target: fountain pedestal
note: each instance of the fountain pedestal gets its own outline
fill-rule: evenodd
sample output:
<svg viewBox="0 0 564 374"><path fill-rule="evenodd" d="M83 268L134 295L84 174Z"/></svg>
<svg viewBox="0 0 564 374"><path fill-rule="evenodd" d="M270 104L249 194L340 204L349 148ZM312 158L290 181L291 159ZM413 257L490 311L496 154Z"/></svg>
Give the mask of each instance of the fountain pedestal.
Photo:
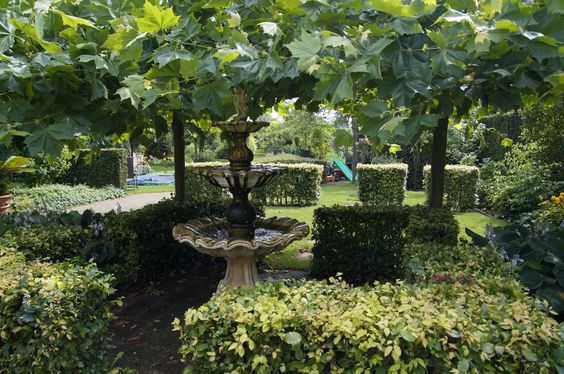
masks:
<svg viewBox="0 0 564 374"><path fill-rule="evenodd" d="M233 201L227 212L226 219L204 218L177 225L173 228L173 235L179 242L188 244L199 252L213 256L226 258L227 262L226 275L219 285L218 290L226 286L253 286L260 281L256 266L257 258L285 248L292 242L306 237L309 233L308 224L286 217L272 217L266 218L256 217L256 210L247 197L252 189L261 187L273 180L281 174L286 172L287 168L276 166L250 166L254 155L246 145L246 140L250 133L269 125L264 122L236 121L233 122L221 122L216 124L234 140L234 146L229 153L230 168L203 168L197 171L215 186L229 189L233 196Z"/></svg>
<svg viewBox="0 0 564 374"><path fill-rule="evenodd" d="M219 282L218 290L227 285L238 286L253 286L261 281L256 266L257 257L251 257L249 258L242 257L238 258L227 258L227 267L225 277Z"/></svg>

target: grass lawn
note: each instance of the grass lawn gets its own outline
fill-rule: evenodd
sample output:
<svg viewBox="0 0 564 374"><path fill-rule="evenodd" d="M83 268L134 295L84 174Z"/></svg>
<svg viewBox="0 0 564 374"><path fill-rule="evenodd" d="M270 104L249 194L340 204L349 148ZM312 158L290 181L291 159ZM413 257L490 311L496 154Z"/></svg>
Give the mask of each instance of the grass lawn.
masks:
<svg viewBox="0 0 564 374"><path fill-rule="evenodd" d="M309 268L310 262L309 258L300 253L300 249L304 248L309 249L312 247L310 239L306 239L294 243L283 251L268 256L266 260L267 264L274 268L281 269L293 269L304 270ZM341 182L334 184L326 184L322 186L320 197L319 206L343 205L352 204L359 202L357 192L357 185L349 182ZM487 216L478 212L466 212L454 214L460 225L460 238L468 238L463 230L467 227L473 231L483 234L487 224L495 226L503 225L506 223L498 218ZM294 218L312 225L313 213L317 206L309 207L267 207L265 212L267 216L286 216ZM407 191L406 195L405 204L410 205L424 204L425 200L425 192L421 191Z"/></svg>

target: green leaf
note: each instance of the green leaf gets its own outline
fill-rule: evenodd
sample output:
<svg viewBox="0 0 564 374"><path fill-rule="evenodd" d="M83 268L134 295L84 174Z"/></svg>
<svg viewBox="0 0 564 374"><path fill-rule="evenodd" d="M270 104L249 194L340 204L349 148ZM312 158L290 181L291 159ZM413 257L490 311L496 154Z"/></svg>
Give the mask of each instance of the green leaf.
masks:
<svg viewBox="0 0 564 374"><path fill-rule="evenodd" d="M424 32L420 24L417 19L400 17L392 22L392 28L401 35L405 35L421 33Z"/></svg>
<svg viewBox="0 0 564 374"><path fill-rule="evenodd" d="M178 26L172 30L170 36L173 38L182 40L186 41L198 35L201 30L201 26L193 16L189 16L187 17L183 17Z"/></svg>
<svg viewBox="0 0 564 374"><path fill-rule="evenodd" d="M543 282L543 277L535 271L527 267L525 267L519 274L519 279L525 286L531 290L535 290L541 286Z"/></svg>
<svg viewBox="0 0 564 374"><path fill-rule="evenodd" d="M33 132L30 136L26 138L25 143L27 145L32 156L42 152L44 152L49 155L58 156L63 148L63 140L67 140L79 135L77 132L77 123L69 117L66 116L61 118L50 126L43 127Z"/></svg>
<svg viewBox="0 0 564 374"><path fill-rule="evenodd" d="M14 29L13 25L9 23L8 18L6 13L0 15L0 54L10 49L14 42L14 38L13 33Z"/></svg>
<svg viewBox="0 0 564 374"><path fill-rule="evenodd" d="M134 30L130 30L128 31L123 31L109 35L102 47L107 48L113 51L118 52L132 44L136 40L144 36L146 34L140 34Z"/></svg>
<svg viewBox="0 0 564 374"><path fill-rule="evenodd" d="M154 33L174 27L178 24L180 17L175 15L172 8L163 8L157 5L154 5L147 1L146 1L143 8L143 18L137 18L136 21L139 31L144 32Z"/></svg>
<svg viewBox="0 0 564 374"><path fill-rule="evenodd" d="M457 368L461 373L465 373L468 372L470 365L468 360L464 358L463 358L459 360Z"/></svg>
<svg viewBox="0 0 564 374"><path fill-rule="evenodd" d="M70 26L72 29L77 30L78 26L81 25L97 29L97 28L91 21L81 18L65 14L62 11L51 9L51 13L52 12L61 16L64 25Z"/></svg>
<svg viewBox="0 0 564 374"><path fill-rule="evenodd" d="M535 362L538 360L536 353L531 350L530 348L526 348L523 352L523 355L528 361Z"/></svg>
<svg viewBox="0 0 564 374"><path fill-rule="evenodd" d="M334 139L333 145L335 148L344 147L348 147L352 145L354 143L352 135L349 130L343 129L336 129L333 135Z"/></svg>
<svg viewBox="0 0 564 374"><path fill-rule="evenodd" d="M413 1L409 4L405 4L400 0L369 0L368 3L372 8L378 11L399 17L413 17L432 13L437 6L435 0L419 0Z"/></svg>
<svg viewBox="0 0 564 374"><path fill-rule="evenodd" d="M285 45L292 54L292 56L298 59L298 69L311 73L315 70L314 65L315 67L318 58L317 54L320 50L322 45L321 38L317 35L302 32L300 39Z"/></svg>
<svg viewBox="0 0 564 374"><path fill-rule="evenodd" d="M390 144L388 151L388 152L392 154L396 154L399 151L401 151L401 146L397 144ZM404 337L403 334L402 332L402 337Z"/></svg>
<svg viewBox="0 0 564 374"><path fill-rule="evenodd" d="M285 342L291 345L295 345L299 344L302 340L302 336L297 332L292 332L294 331L286 333L285 340Z"/></svg>
<svg viewBox="0 0 564 374"><path fill-rule="evenodd" d="M511 147L513 144L513 140L509 138L503 138L501 142L501 146L504 147Z"/></svg>
<svg viewBox="0 0 564 374"><path fill-rule="evenodd" d="M388 111L388 107L386 102L382 101L373 101L375 102L370 102L368 103L360 109L360 112L372 118L377 118Z"/></svg>
<svg viewBox="0 0 564 374"><path fill-rule="evenodd" d="M207 109L212 113L220 117L223 113L223 107L230 96L229 86L226 80L222 79L218 79L209 84L195 88L193 95L193 102L196 112L201 112Z"/></svg>

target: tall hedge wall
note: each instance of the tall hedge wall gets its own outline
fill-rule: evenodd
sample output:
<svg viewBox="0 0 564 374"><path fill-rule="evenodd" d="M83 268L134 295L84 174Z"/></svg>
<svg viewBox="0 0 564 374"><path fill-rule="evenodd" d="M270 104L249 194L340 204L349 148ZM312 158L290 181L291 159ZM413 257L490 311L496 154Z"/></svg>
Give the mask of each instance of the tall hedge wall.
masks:
<svg viewBox="0 0 564 374"><path fill-rule="evenodd" d="M111 302L107 299L115 291L110 287L111 276L102 274L92 263L85 266L72 265L68 263L50 264L35 261L26 262L22 255L11 248L0 247L0 340L0 373L107 373L112 361L108 358L109 341L106 335L109 323Z"/></svg>
<svg viewBox="0 0 564 374"><path fill-rule="evenodd" d="M318 203L323 170L323 166L314 164L276 164L279 166L285 166L289 169L287 173L282 175L272 182L264 187L253 190L251 198L258 203L265 205L299 205L303 206L314 205ZM194 163L186 164L186 196L188 201L215 201L226 197L231 198L227 190L212 186L204 178L197 174L197 169L205 167L210 167L227 166L227 164L218 162L213 162L209 163Z"/></svg>
<svg viewBox="0 0 564 374"><path fill-rule="evenodd" d="M359 188L358 193L360 201L367 205L401 205L404 201L408 168L408 164L401 164L361 164L357 166Z"/></svg>
<svg viewBox="0 0 564 374"><path fill-rule="evenodd" d="M446 165L445 170L444 193L444 207L456 211L466 211L474 208L476 201L477 186L479 178L479 169L473 166L455 165ZM431 177L431 165L426 165L424 169L424 184L427 197L430 197Z"/></svg>
<svg viewBox="0 0 564 374"><path fill-rule="evenodd" d="M83 153L71 167L64 178L65 182L73 184L84 184L94 187L103 187L108 185L112 185L119 188L125 188L127 181L127 149L103 149L92 155L90 162L88 160L87 153Z"/></svg>

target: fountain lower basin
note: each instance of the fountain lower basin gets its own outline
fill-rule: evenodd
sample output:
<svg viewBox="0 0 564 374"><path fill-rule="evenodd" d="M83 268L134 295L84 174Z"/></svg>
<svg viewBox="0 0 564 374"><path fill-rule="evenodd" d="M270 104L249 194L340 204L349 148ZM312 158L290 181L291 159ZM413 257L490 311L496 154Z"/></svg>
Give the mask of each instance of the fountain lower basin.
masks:
<svg viewBox="0 0 564 374"><path fill-rule="evenodd" d="M218 289L220 289L225 285L238 285L252 286L261 281L256 268L256 262L258 257L282 250L294 241L302 239L310 233L308 225L291 218L274 216L267 218L258 217L254 224L254 236L251 240L229 238L229 223L225 220L214 218L207 218L192 220L174 227L173 235L179 242L188 244L199 252L213 256L226 258L227 262L227 271L225 277L220 283Z"/></svg>

